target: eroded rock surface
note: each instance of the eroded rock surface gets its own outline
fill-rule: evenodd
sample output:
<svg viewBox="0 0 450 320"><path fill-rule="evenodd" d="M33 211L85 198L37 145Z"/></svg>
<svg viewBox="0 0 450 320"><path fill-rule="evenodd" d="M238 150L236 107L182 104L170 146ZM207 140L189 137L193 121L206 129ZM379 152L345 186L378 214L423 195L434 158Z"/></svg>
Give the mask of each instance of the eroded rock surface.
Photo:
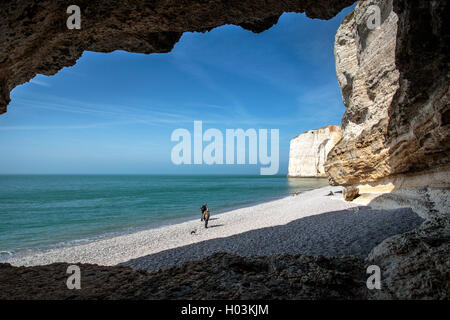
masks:
<svg viewBox="0 0 450 320"><path fill-rule="evenodd" d="M382 290L375 290L370 292L370 298L375 299L448 299L450 295L450 227L449 218L445 216L431 218L416 230L389 238L373 249L368 258L368 263L378 265L382 272Z"/></svg>
<svg viewBox="0 0 450 320"><path fill-rule="evenodd" d="M7 299L353 299L447 299L450 295L449 279L450 262L448 258L450 235L449 221L443 217L425 222L420 228L402 235L391 237L372 250L367 260L356 257L345 257L331 258L300 255L277 255L266 257L242 257L226 253L217 253L204 259L185 263L183 266L151 272L136 270L121 266L108 267L88 264L78 264L81 271L81 290L68 290L66 284L68 276L66 272L69 264L63 263L31 267L14 267L8 264L0 264L0 300ZM369 265L378 265L381 270L381 290L368 290L366 283L368 275L366 271Z"/></svg>
<svg viewBox="0 0 450 320"><path fill-rule="evenodd" d="M429 1L378 0L374 1L359 1L354 11L343 22L336 36L335 51L337 75L347 109L342 121L343 138L329 154L325 168L332 184L351 185L375 182L390 176L402 174L415 174L437 169L444 173L449 171L450 155L449 56L450 48L448 14L450 10L450 1ZM381 25L379 29L369 29L367 22L372 13L367 9L374 4L381 8ZM448 180L442 181L441 187L450 185ZM430 182L425 179L422 186L429 186Z"/></svg>
<svg viewBox="0 0 450 320"><path fill-rule="evenodd" d="M344 188L343 193L343 198L347 201L351 201L355 199L359 194L359 189L353 186L348 187Z"/></svg>
<svg viewBox="0 0 450 320"><path fill-rule="evenodd" d="M207 258L187 263L181 266L155 272L135 271L128 267L104 267L96 265L80 264L81 276L81 290L68 290L66 285L67 277L66 271L69 264L63 263L32 267L13 267L8 264L0 264L0 299L209 299L364 299L368 294L365 284L365 268L363 260L355 257L331 258L296 255L277 255L269 257L242 257L225 253L217 253Z"/></svg>
<svg viewBox="0 0 450 320"><path fill-rule="evenodd" d="M290 141L289 168L289 177L326 177L324 166L327 156L330 151L342 137L340 126L331 125L326 127L308 131L297 136Z"/></svg>

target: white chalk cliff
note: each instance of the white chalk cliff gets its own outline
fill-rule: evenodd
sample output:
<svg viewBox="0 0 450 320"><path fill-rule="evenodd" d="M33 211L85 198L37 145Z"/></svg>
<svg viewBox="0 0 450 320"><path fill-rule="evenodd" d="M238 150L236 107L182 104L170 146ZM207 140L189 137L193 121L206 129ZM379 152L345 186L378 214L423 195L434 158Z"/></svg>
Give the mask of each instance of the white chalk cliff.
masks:
<svg viewBox="0 0 450 320"><path fill-rule="evenodd" d="M288 173L289 177L327 177L324 168L324 164L331 149L338 143L342 136L341 127L334 125L330 125L323 128L308 131L299 135L291 140L290 144L289 167Z"/></svg>

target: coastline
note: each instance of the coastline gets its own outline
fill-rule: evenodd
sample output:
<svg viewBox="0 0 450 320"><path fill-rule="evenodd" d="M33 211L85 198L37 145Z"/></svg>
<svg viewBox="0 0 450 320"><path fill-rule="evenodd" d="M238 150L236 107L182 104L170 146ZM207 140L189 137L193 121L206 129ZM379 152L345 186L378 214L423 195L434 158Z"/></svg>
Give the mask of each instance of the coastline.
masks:
<svg viewBox="0 0 450 320"><path fill-rule="evenodd" d="M201 215L199 213L185 216L156 221L139 227L131 227L118 231L113 231L87 237L83 238L69 240L56 243L43 248L35 247L13 252L9 251L0 251L0 263L7 263L11 260L18 260L23 257L28 256L32 256L38 254L44 254L50 251L59 250L85 244L89 244L99 241L111 239L116 237L128 235L143 231L148 231L186 222L197 220L197 217ZM279 200L291 196L292 194L286 195L278 195L269 197L264 200L259 199L259 200L250 201L247 203L240 204L214 210L214 215L221 214L240 209L256 206L268 202ZM314 188L309 189L302 189L299 194L309 191L314 190Z"/></svg>
<svg viewBox="0 0 450 320"><path fill-rule="evenodd" d="M200 206L206 200L215 214L221 213L285 197L297 190L303 192L328 185L328 181L324 179L307 180L303 179L287 179L283 176L269 177L239 175L233 176L205 175L189 175L183 176L161 175L12 175L6 179L1 178L1 187L8 191L2 194L4 201L0 205L0 217L3 223L0 233L0 262L16 257L95 241L197 219Z"/></svg>
<svg viewBox="0 0 450 320"><path fill-rule="evenodd" d="M382 210L373 210L369 207L363 207L342 200L341 187L330 186L304 192L298 196L291 196L225 212L212 215L208 229L205 229L199 219L164 226L91 242L8 259L4 262L17 266L26 266L45 265L58 262L77 263L86 263L110 266L119 264L129 266L135 269L156 270L181 265L186 262L206 257L216 252L225 252L234 253L244 256L278 254L287 253L332 256L350 255L365 256L375 246L387 237L413 229L424 221L410 209ZM329 191L335 192L334 196L328 196Z"/></svg>

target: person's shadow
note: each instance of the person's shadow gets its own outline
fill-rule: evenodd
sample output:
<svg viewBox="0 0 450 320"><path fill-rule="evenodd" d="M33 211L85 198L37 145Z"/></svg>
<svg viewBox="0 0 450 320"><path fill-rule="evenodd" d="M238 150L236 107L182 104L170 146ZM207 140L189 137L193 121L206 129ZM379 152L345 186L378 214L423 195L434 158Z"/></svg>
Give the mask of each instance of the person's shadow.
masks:
<svg viewBox="0 0 450 320"><path fill-rule="evenodd" d="M218 224L216 225L211 225L207 227L209 228L214 228L224 226L224 224Z"/></svg>

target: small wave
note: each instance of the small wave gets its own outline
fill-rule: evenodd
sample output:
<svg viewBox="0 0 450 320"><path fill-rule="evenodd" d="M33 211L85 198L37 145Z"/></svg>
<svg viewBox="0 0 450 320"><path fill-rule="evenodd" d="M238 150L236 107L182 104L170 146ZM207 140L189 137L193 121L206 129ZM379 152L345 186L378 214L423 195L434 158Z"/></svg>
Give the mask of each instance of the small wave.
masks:
<svg viewBox="0 0 450 320"><path fill-rule="evenodd" d="M0 251L0 263L2 263L2 262L7 260L13 256L14 254L14 252L10 251Z"/></svg>

